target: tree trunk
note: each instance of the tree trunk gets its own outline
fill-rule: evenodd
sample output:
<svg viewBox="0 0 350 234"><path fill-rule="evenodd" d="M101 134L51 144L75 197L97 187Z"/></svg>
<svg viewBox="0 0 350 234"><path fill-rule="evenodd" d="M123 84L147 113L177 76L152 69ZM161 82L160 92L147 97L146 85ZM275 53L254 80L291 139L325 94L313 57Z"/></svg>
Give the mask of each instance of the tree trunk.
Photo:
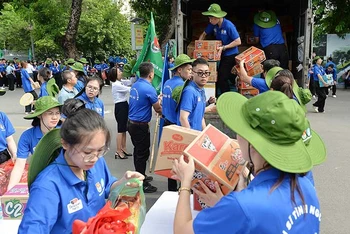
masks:
<svg viewBox="0 0 350 234"><path fill-rule="evenodd" d="M84 0L72 0L71 10L71 14L70 18L65 35L63 45L64 51L66 58L77 58L78 56L78 52L76 46L76 35L77 37L79 23L82 10L82 1Z"/></svg>
<svg viewBox="0 0 350 234"><path fill-rule="evenodd" d="M161 48L164 50L167 42L173 37L175 30L176 23L177 7L177 0L172 0L171 9L171 11L170 18L171 16L170 23L167 28L167 31L165 35L164 39L161 44ZM163 54L164 52L163 50Z"/></svg>

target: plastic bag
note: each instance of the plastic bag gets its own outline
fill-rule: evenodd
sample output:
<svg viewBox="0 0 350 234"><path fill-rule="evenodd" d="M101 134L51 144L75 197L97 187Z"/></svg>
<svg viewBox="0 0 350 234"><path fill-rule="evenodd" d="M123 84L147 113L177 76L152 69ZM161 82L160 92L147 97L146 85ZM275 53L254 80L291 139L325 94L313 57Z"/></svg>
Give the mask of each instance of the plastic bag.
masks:
<svg viewBox="0 0 350 234"><path fill-rule="evenodd" d="M80 220L75 220L73 223L73 234L107 234L111 233L132 234L139 234L140 228L144 220L146 213L146 209L145 198L141 183L138 179L131 179L113 189L110 193L110 195L106 204L97 214L97 215L89 219L86 223ZM126 185L127 182L139 184L139 187L134 188Z"/></svg>

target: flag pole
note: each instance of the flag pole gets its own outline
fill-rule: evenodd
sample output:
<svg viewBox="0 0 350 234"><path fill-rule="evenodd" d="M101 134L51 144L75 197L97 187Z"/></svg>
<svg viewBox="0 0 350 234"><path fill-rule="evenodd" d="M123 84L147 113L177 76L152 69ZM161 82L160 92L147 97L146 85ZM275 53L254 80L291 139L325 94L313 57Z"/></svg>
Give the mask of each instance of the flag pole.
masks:
<svg viewBox="0 0 350 234"><path fill-rule="evenodd" d="M152 173L154 156L155 152L155 143L157 139L158 132L160 125L160 116L158 113L157 116L156 123L154 131L153 140L151 151L149 168L149 172ZM168 45L169 43L166 44L164 59L163 67L163 71L161 80L160 97L162 94L164 82L165 72L170 72L166 69L167 65L168 49Z"/></svg>

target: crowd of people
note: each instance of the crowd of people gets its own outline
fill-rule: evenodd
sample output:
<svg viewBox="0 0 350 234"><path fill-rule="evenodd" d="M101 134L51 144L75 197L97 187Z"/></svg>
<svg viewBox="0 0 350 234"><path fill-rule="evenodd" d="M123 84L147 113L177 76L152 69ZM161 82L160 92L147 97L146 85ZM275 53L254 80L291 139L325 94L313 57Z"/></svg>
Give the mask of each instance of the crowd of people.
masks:
<svg viewBox="0 0 350 234"><path fill-rule="evenodd" d="M168 191L178 191L179 196L174 223L174 233L288 233L319 233L320 221L310 210L320 209L312 174L312 168L326 160L326 150L323 141L311 127L306 115L305 105L312 98L309 90L299 88L292 73L286 68L286 50L279 23L274 12L268 11L259 12L255 17L254 34L264 49L268 60L264 61L262 78L249 77L241 60L238 75L242 80L259 89L260 94L249 99L235 92L229 92L228 81L235 82L231 72L241 41L233 23L225 19L226 14L218 4L212 4L203 15L208 16L210 24L199 38L204 39L206 35L215 32L217 38L224 43L219 49L222 56L219 68L218 86L222 92L217 97L206 97L204 88L211 74L208 62L202 58L192 59L183 53L174 58L171 69L173 76L164 83L162 94L158 94L152 83L155 75L153 63L143 61L138 68L139 78L129 87L122 82L122 70L126 61L124 57L110 57L107 64L96 59L94 67L90 67L85 58L67 60L65 65L49 58L39 65L23 62L12 69L13 63L9 62L6 68L11 74L2 85L10 85L10 77L23 87L24 92L32 95L34 101L25 106L24 118L32 121L32 127L23 132L17 144L13 140L14 128L5 113L1 112L0 124L4 129L0 136L0 162L13 159L15 165L10 177L8 189L19 182L28 158L33 157L32 162L37 162L37 157L44 156L43 161L51 159L30 183L30 197L18 233L59 233L71 231L73 221L78 218L85 222L103 207L110 191L127 179L137 178L143 181L143 192L154 193L159 189L151 184L153 177L145 173L151 145L150 123L153 110L164 120L164 125L177 125L202 132L206 126L205 115L208 106L216 104L217 112L224 123L235 132L244 158L248 162L250 172L254 177L253 181L241 174L236 189L225 196L219 191L214 192L202 185L205 193L193 190L199 197L208 202L209 206L192 219L190 203L191 183L195 167L193 159L185 160L183 156L174 160L172 171L174 175L168 182ZM111 84L114 107L114 116L118 125L116 139L115 159L127 159L132 155L135 172L127 171L120 180L112 176L103 157L110 149L111 134L104 119L105 109L101 96L103 87ZM316 56L313 74L318 100L314 105L318 112L324 112L326 90L328 86L322 77L326 72L321 65L322 59ZM133 152L129 153L126 146L127 131L133 145ZM34 83L38 80L41 84L40 94L35 93ZM334 66L328 64L327 72L334 75ZM180 88L179 97L174 97L175 91ZM54 152L60 152L52 160L51 156ZM16 75L17 68L21 75ZM334 86L333 95L337 92ZM286 227L286 222L292 223Z"/></svg>

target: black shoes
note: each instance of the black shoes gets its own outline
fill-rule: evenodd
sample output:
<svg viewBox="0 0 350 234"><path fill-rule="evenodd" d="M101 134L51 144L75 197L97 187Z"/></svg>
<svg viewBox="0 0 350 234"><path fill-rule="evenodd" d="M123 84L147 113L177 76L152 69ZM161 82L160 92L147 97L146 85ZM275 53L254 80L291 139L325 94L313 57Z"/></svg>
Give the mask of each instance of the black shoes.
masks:
<svg viewBox="0 0 350 234"><path fill-rule="evenodd" d="M128 153L123 150L121 151L123 152L125 156L134 156L132 154Z"/></svg>
<svg viewBox="0 0 350 234"><path fill-rule="evenodd" d="M153 181L153 177L151 176L145 176L144 182L149 182Z"/></svg>
<svg viewBox="0 0 350 234"><path fill-rule="evenodd" d="M125 156L121 156L117 151L115 154L115 159L127 159L127 156L123 155Z"/></svg>
<svg viewBox="0 0 350 234"><path fill-rule="evenodd" d="M157 191L157 187L153 186L148 182L145 181L143 184L143 189L144 193L153 193Z"/></svg>

